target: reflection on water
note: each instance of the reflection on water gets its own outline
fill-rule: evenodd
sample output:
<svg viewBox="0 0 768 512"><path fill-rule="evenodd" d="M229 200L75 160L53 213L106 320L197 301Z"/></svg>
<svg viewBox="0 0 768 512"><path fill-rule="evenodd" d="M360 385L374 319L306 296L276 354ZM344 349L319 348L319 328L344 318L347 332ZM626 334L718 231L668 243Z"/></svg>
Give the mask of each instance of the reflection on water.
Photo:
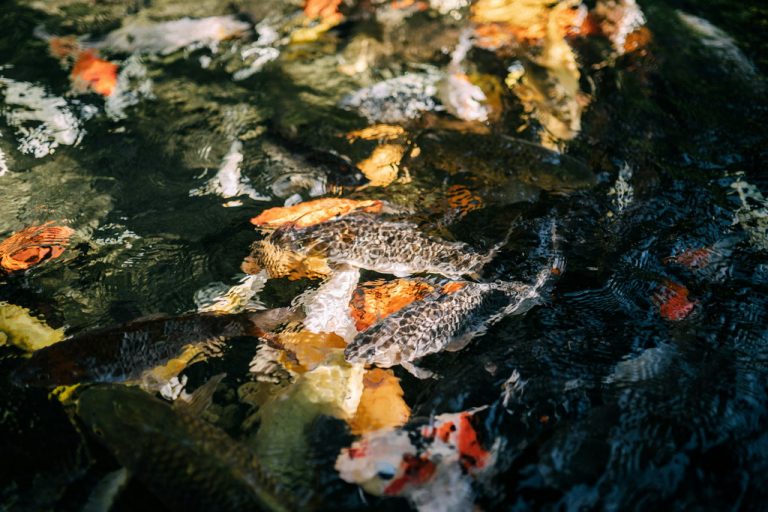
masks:
<svg viewBox="0 0 768 512"><path fill-rule="evenodd" d="M14 0L0 14L0 239L49 222L73 228L67 245L30 240L16 255L17 266L0 268L0 508L13 510L180 509L209 504L279 508L466 510L713 508L760 509L766 501L768 365L768 183L766 179L765 8L713 0L486 1L258 1L40 2ZM509 289L534 291L510 305ZM25 352L59 340L73 336L32 357ZM342 197L363 202L309 201Z"/></svg>

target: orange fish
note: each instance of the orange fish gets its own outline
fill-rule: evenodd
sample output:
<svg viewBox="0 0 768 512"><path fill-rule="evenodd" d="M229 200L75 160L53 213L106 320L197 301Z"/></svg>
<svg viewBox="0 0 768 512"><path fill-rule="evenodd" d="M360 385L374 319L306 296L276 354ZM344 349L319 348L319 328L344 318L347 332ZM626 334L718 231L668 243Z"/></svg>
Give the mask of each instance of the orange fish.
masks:
<svg viewBox="0 0 768 512"><path fill-rule="evenodd" d="M328 22L337 22L341 20L343 16L338 9L342 2L342 0L306 0L303 10L306 16L311 19L321 19Z"/></svg>
<svg viewBox="0 0 768 512"><path fill-rule="evenodd" d="M37 226L30 226L15 233L0 243L0 269L10 272L28 269L46 260L59 257L63 252L71 236L74 232L71 228L64 226L56 226L51 222Z"/></svg>
<svg viewBox="0 0 768 512"><path fill-rule="evenodd" d="M350 302L350 313L358 331L363 331L383 318L396 312L415 301L420 300L433 291L434 287L425 281L416 279L397 279L387 282L379 281L367 282L357 287Z"/></svg>
<svg viewBox="0 0 768 512"><path fill-rule="evenodd" d="M659 306L659 313L664 319L672 321L677 321L685 319L694 309L697 302L688 300L689 291L685 286L667 280L654 295L654 300Z"/></svg>
<svg viewBox="0 0 768 512"><path fill-rule="evenodd" d="M104 96L108 96L113 93L117 83L117 65L98 57L96 52L92 50L84 50L78 54L70 75L75 89L81 92L85 92L89 89Z"/></svg>
<svg viewBox="0 0 768 512"><path fill-rule="evenodd" d="M484 207L482 199L477 195L471 192L467 187L460 185L453 185L447 189L447 199L450 207L459 211L463 216L470 212Z"/></svg>
<svg viewBox="0 0 768 512"><path fill-rule="evenodd" d="M251 219L251 223L261 228L276 228L288 224L292 224L296 227L301 228L312 226L355 211L359 211L371 213L380 213L383 208L383 202L378 200L356 200L336 198L325 198L303 202L289 207L278 207L267 209L259 215Z"/></svg>

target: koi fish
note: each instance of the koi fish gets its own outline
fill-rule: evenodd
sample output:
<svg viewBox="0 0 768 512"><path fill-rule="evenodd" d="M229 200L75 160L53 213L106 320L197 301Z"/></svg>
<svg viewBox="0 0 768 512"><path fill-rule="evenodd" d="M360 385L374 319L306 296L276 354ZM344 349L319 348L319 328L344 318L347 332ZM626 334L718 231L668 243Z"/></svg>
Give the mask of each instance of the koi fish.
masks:
<svg viewBox="0 0 768 512"><path fill-rule="evenodd" d="M367 213L354 213L306 228L282 227L265 239L254 243L252 247L251 258L269 271L272 278L289 274L285 261L314 257L325 259L328 265L347 265L402 277L417 273L432 273L454 278L465 276L476 276L495 255L496 247L487 253L480 253L467 244L460 242L450 242L427 236L411 223L391 220Z"/></svg>
<svg viewBox="0 0 768 512"><path fill-rule="evenodd" d="M15 372L14 379L17 383L37 386L70 385L82 382L119 382L138 379L144 371L167 362L182 353L188 345L200 346L204 354L217 355L226 338L243 335L261 335L281 322L282 314L275 315L275 311L284 312L280 310L270 310L264 312L227 315L204 313L188 314L175 317L167 317L138 319L122 325L89 331L69 338L38 351Z"/></svg>
<svg viewBox="0 0 768 512"><path fill-rule="evenodd" d="M551 282L553 277L561 273L557 264L540 272L534 283L508 282L481 283L466 281L456 281L448 283L422 300L416 301L385 318L360 334L345 348L345 356L348 362L373 364L386 368L399 364L418 378L430 377L431 372L414 366L413 362L427 355L445 351L457 351L462 349L473 339L483 334L489 327L508 315L519 315L525 313L539 301L543 288Z"/></svg>
<svg viewBox="0 0 768 512"><path fill-rule="evenodd" d="M277 494L276 485L247 448L229 437L226 433L190 413L160 400L136 388L111 385L99 385L87 389L79 395L76 410L78 418L115 457L126 468L172 510L262 510L281 511L293 509L292 498Z"/></svg>
<svg viewBox="0 0 768 512"><path fill-rule="evenodd" d="M472 510L471 480L479 477L492 466L495 458L493 447L489 450L482 446L474 425L477 421L476 414L487 408L483 407L458 413L437 415L431 424L395 430L384 429L366 434L348 448L343 448L336 461L335 467L343 480L360 485L365 490L373 495L406 497L420 510Z"/></svg>

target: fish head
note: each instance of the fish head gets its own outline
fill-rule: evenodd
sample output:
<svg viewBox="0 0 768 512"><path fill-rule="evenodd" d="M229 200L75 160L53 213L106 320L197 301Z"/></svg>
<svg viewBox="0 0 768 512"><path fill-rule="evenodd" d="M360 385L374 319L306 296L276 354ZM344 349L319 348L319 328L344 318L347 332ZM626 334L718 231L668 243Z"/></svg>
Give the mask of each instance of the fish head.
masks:
<svg viewBox="0 0 768 512"><path fill-rule="evenodd" d="M343 448L337 459L335 467L342 479L358 485L371 494L379 496L389 495L394 496L403 494L407 483L425 483L434 472L434 463L426 457L418 454L418 449L412 444L409 434L403 430L383 430L367 434L347 448Z"/></svg>
<svg viewBox="0 0 768 512"><path fill-rule="evenodd" d="M141 440L146 438L146 431L151 430L152 424L164 416L155 412L155 400L144 392L136 388L118 385L97 385L87 388L78 395L76 410L77 417L100 442L107 446L122 463L130 458L133 452L138 451Z"/></svg>

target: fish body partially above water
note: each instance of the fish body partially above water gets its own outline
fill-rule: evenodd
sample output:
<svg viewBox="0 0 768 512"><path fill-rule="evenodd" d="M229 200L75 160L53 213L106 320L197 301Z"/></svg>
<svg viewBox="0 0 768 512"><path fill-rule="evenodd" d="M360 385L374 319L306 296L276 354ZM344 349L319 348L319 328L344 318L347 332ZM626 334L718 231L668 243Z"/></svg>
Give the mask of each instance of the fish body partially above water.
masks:
<svg viewBox="0 0 768 512"><path fill-rule="evenodd" d="M294 508L285 496L277 496L277 487L260 466L254 455L244 446L232 439L223 431L138 389L120 385L96 385L85 390L79 395L76 412L78 417L118 461L172 510L229 511L263 510L280 511Z"/></svg>
<svg viewBox="0 0 768 512"><path fill-rule="evenodd" d="M284 227L273 232L269 237L253 244L251 257L260 262L266 268L278 267L277 260L288 254L297 259L313 256L324 257L331 265L347 265L402 277L417 273L433 273L456 279L465 276L476 276L494 256L494 251L482 254L467 244L442 240L428 236L411 223L386 219L379 215L364 213L353 213L339 218L304 228Z"/></svg>
<svg viewBox="0 0 768 512"><path fill-rule="evenodd" d="M271 326L273 311L267 312L232 314L195 313L178 316L137 319L126 324L85 332L35 352L15 373L13 379L20 384L47 386L76 384L82 382L120 382L139 378L144 371L162 364L179 355L189 346L199 347L203 353L214 354L218 352L226 338L244 335L259 335L261 327L268 330Z"/></svg>
<svg viewBox="0 0 768 512"><path fill-rule="evenodd" d="M525 313L540 300L542 290L557 272L555 267L542 270L534 283L508 282L481 283L466 281L450 282L421 300L413 302L404 308L388 316L356 336L345 350L345 358L352 363L366 363L387 368L399 364L418 377L429 377L429 372L413 366L413 362L425 356L444 351L457 351L462 349L474 338L481 335L492 325L508 315Z"/></svg>

